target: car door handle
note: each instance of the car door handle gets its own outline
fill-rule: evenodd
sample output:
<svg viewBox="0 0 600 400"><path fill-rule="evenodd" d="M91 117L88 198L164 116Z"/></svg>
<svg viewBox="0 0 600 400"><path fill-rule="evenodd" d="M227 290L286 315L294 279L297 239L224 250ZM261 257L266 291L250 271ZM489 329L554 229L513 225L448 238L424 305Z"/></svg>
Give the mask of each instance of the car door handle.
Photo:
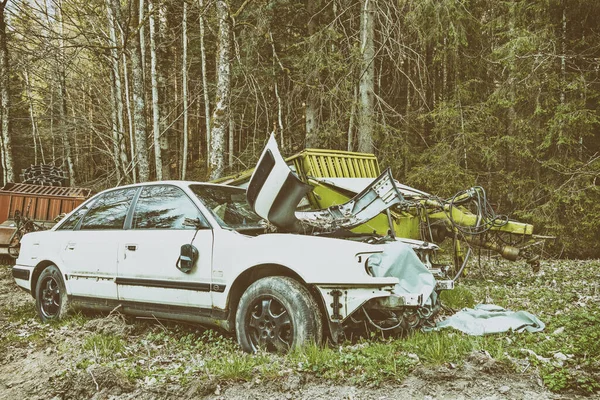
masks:
<svg viewBox="0 0 600 400"><path fill-rule="evenodd" d="M67 244L67 249L70 250L74 250L76 245L77 244L72 242Z"/></svg>
<svg viewBox="0 0 600 400"><path fill-rule="evenodd" d="M137 249L137 245L126 245L126 249L129 251L136 251Z"/></svg>

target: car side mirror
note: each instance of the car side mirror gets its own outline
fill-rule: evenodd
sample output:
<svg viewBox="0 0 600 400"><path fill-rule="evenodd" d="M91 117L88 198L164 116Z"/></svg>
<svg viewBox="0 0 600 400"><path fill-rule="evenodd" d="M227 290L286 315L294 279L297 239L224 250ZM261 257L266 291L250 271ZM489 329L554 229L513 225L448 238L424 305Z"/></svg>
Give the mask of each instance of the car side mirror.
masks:
<svg viewBox="0 0 600 400"><path fill-rule="evenodd" d="M207 228L206 224L199 218L185 218L183 224L185 226L193 227L197 230L203 229Z"/></svg>
<svg viewBox="0 0 600 400"><path fill-rule="evenodd" d="M192 270L198 259L199 255L198 249L194 246L190 244L186 244L181 246L179 258L175 266L184 273L188 273Z"/></svg>

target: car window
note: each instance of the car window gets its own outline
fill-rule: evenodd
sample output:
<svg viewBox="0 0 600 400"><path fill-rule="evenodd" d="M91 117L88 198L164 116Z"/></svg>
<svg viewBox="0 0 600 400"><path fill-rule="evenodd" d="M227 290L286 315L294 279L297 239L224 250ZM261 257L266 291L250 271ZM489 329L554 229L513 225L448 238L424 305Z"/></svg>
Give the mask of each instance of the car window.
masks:
<svg viewBox="0 0 600 400"><path fill-rule="evenodd" d="M193 221L199 221L200 227L207 228L208 226L198 209L184 192L180 188L169 185L154 185L145 187L142 190L136 204L132 225L132 229L196 229L198 225L195 225Z"/></svg>
<svg viewBox="0 0 600 400"><path fill-rule="evenodd" d="M82 207L77 210L72 214L71 214L65 222L56 229L58 230L73 230L81 218L87 211L89 207L89 205L88 207L89 201L88 204L83 205Z"/></svg>
<svg viewBox="0 0 600 400"><path fill-rule="evenodd" d="M122 229L130 205L134 195L139 188L134 187L110 191L103 194L97 199L83 219L80 229L87 230Z"/></svg>
<svg viewBox="0 0 600 400"><path fill-rule="evenodd" d="M246 194L244 190L232 187L201 185L191 185L190 187L196 195L212 213L219 224L223 227L235 229L237 230L262 228L261 222L262 218L252 211L246 199Z"/></svg>

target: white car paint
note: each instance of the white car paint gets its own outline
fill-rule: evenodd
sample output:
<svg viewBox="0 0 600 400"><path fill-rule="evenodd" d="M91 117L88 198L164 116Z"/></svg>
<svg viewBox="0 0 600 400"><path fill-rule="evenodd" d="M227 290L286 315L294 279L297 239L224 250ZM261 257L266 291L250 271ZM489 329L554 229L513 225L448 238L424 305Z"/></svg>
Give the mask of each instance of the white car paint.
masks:
<svg viewBox="0 0 600 400"><path fill-rule="evenodd" d="M13 271L16 283L26 290L34 292L33 279L48 264L56 264L65 280L66 289L69 296L109 299L128 304L139 303L152 312L152 306L182 306L219 312L212 321L216 324L230 312L229 305L235 300L231 296L232 286L244 272L256 266L275 264L289 269L322 296L322 302L330 320L335 316L331 306L331 290L340 289L343 295L340 301L344 306L341 315L343 321L368 300L381 297L400 296L394 291L399 279L394 277L372 277L365 271L365 262L369 255L384 251L384 246L340 239L306 235L272 233L250 236L221 227L211 211L194 195L189 185L199 182L169 181L129 185L133 187L156 185L173 185L183 190L208 222L210 229L188 230L139 230L129 229L102 231L58 230L67 217L50 230L26 234L21 243L21 251ZM193 271L187 275L175 267L181 244L193 243L199 249L199 259ZM413 293L403 298L424 300L419 293ZM133 279L138 281L135 285L121 284ZM91 205L99 194L80 207ZM392 246L410 246L396 241ZM190 286L186 288L174 288L182 284ZM228 329L234 328L226 324L220 324ZM137 246L132 252L130 246Z"/></svg>

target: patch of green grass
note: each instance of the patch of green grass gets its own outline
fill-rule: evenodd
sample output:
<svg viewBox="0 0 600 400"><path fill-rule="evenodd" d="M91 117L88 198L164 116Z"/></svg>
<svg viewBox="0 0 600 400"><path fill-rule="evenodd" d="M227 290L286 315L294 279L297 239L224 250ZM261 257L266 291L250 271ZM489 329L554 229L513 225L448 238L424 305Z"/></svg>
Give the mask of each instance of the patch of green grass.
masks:
<svg viewBox="0 0 600 400"><path fill-rule="evenodd" d="M473 350L472 341L459 334L446 332L430 332L426 333L420 332L416 332L400 343L403 348L419 356L419 358L429 363L438 364L446 362L456 362Z"/></svg>
<svg viewBox="0 0 600 400"><path fill-rule="evenodd" d="M299 349L285 356L284 362L293 365L297 371L311 373L330 380L347 380L355 384L365 383L378 384L390 380L400 380L407 375L414 361L409 357L392 341L369 341L365 340L356 344L340 346L336 349L327 347L323 348L313 345Z"/></svg>
<svg viewBox="0 0 600 400"><path fill-rule="evenodd" d="M112 335L102 334L95 334L86 338L82 346L83 350L91 352L95 358L106 359L113 359L121 355L125 349L124 341L120 337Z"/></svg>
<svg viewBox="0 0 600 400"><path fill-rule="evenodd" d="M82 327L89 319L85 315L78 311L79 312L72 312L67 315L67 317L60 320L53 320L49 323L54 327Z"/></svg>
<svg viewBox="0 0 600 400"><path fill-rule="evenodd" d="M264 354L254 355L247 354L239 351L227 354L222 357L209 359L205 364L206 370L211 376L211 378L219 380L236 381L247 381L255 377L257 371L268 372L272 372L275 366L269 356Z"/></svg>
<svg viewBox="0 0 600 400"><path fill-rule="evenodd" d="M76 368L83 370L86 370L89 366L93 364L93 362L91 359L87 358L81 360L76 364Z"/></svg>
<svg viewBox="0 0 600 400"><path fill-rule="evenodd" d="M14 306L9 309L5 310L5 314L9 315L9 321L14 322L20 322L37 318L37 314L34 306L30 303L25 303Z"/></svg>
<svg viewBox="0 0 600 400"><path fill-rule="evenodd" d="M472 308L475 304L475 300L472 292L468 288L459 285L452 290L448 290L442 291L440 296L441 300L444 305L453 309Z"/></svg>
<svg viewBox="0 0 600 400"><path fill-rule="evenodd" d="M337 356L335 352L332 348L326 347L321 348L315 344L311 344L301 348L294 350L286 356L288 361L292 363L298 371L306 371L314 373L318 375L323 375L334 366Z"/></svg>

